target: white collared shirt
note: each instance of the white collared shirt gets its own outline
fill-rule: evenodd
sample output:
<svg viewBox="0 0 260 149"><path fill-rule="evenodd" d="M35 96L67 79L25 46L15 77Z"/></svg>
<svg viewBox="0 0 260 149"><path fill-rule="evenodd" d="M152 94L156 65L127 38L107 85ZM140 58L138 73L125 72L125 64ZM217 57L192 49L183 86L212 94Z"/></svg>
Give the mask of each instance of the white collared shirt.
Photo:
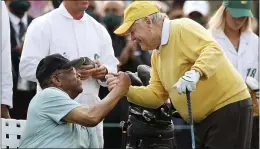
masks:
<svg viewBox="0 0 260 149"><path fill-rule="evenodd" d="M165 18L163 24L161 38L161 43L159 49L157 49L157 52L160 52L161 47L166 44L168 43L170 32L170 20L167 18Z"/></svg>
<svg viewBox="0 0 260 149"><path fill-rule="evenodd" d="M28 25L28 16L25 12L25 15L21 19L16 16L10 12L9 13L10 22L11 22L13 27L15 31L15 36L17 44L18 45L20 45L19 34L20 28L19 23L22 21L23 22L25 27L29 26Z"/></svg>
<svg viewBox="0 0 260 149"><path fill-rule="evenodd" d="M2 18L1 23L2 29L1 33L2 37L2 45L1 49L2 53L1 72L1 76L2 76L1 80L2 84L1 89L1 104L7 105L11 107L13 106L12 102L12 98L13 90L12 92L13 86L12 72L11 63L11 56L10 29L9 19L8 15L8 11L7 9L4 1L1 1L2 13Z"/></svg>
<svg viewBox="0 0 260 149"><path fill-rule="evenodd" d="M220 45L224 51L224 52L227 57L231 62L238 72L242 75L242 76L244 80L248 76L254 77L255 79L259 80L259 75L258 64L259 66L258 59L258 36L252 32L242 32L241 37L240 35L240 40L238 52L236 50L231 42L222 30L212 31L211 33L216 40Z"/></svg>
<svg viewBox="0 0 260 149"><path fill-rule="evenodd" d="M37 82L36 75L36 70L37 66L41 59L50 54L59 53L70 60L81 57L88 57L93 60L97 57L101 57L99 59L101 63L105 65L109 72L117 72L117 67L118 61L114 54L111 38L104 26L103 26L86 13L84 15L80 20L74 20L72 16L68 12L62 3L59 8L52 11L33 20L31 24L29 25L25 39L23 50L20 63L20 74L24 79L32 81ZM100 84L105 85L93 78L88 79L83 81L83 94L89 94L97 97L100 85ZM89 100L88 98L83 100Z"/></svg>

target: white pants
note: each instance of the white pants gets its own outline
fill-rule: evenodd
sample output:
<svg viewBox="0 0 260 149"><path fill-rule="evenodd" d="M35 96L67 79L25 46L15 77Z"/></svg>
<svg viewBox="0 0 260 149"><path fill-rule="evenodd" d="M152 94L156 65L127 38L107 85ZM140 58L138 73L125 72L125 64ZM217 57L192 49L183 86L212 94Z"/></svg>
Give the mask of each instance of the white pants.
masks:
<svg viewBox="0 0 260 149"><path fill-rule="evenodd" d="M81 105L89 107L93 105L94 105L100 101L100 97L99 99L98 95L94 95L86 93L82 93L74 100L80 103ZM97 136L98 140L99 148L103 148L104 147L103 130L103 121L101 122L95 127L96 129Z"/></svg>

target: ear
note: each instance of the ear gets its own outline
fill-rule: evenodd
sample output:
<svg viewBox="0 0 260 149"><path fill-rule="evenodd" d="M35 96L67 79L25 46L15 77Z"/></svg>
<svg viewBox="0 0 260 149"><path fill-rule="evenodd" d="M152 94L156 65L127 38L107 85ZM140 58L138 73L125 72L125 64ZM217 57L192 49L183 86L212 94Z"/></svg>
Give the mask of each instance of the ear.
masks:
<svg viewBox="0 0 260 149"><path fill-rule="evenodd" d="M147 15L144 19L144 20L147 25L151 25L152 23L152 21L150 17L148 16Z"/></svg>
<svg viewBox="0 0 260 149"><path fill-rule="evenodd" d="M52 84L53 84L58 87L61 87L62 86L62 82L60 78L56 76L51 76L51 79L50 77Z"/></svg>

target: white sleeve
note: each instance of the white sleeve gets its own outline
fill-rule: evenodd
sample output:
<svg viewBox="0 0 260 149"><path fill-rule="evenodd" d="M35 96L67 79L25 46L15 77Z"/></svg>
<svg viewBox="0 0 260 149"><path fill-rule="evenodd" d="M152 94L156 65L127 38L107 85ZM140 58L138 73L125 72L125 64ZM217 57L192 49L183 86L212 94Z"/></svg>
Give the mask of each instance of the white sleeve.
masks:
<svg viewBox="0 0 260 149"><path fill-rule="evenodd" d="M35 18L29 26L26 33L25 38L24 44L19 67L21 77L26 80L30 81L37 82L36 75L36 70L40 60L49 54L50 44L50 42L49 42L51 38L50 33L50 28L49 26L43 18Z"/></svg>
<svg viewBox="0 0 260 149"><path fill-rule="evenodd" d="M100 60L103 65L105 65L109 73L110 72L117 72L117 66L119 63L118 59L116 58L114 54L114 50L112 45L112 41L110 36L108 32L105 27L101 25L101 29L102 41L103 45L102 46ZM102 86L106 86L106 83L99 80L98 81Z"/></svg>
<svg viewBox="0 0 260 149"><path fill-rule="evenodd" d="M2 90L0 94L2 94L1 97L1 104L7 105L10 106L11 109L13 105L12 99L13 90L12 66L11 63L11 56L10 29L9 18L7 9L4 1L1 2L2 12L2 21L1 25L2 31L1 30L2 38L2 48L1 46L2 55L1 70L2 72L1 76L2 76L1 80L2 84L1 88Z"/></svg>

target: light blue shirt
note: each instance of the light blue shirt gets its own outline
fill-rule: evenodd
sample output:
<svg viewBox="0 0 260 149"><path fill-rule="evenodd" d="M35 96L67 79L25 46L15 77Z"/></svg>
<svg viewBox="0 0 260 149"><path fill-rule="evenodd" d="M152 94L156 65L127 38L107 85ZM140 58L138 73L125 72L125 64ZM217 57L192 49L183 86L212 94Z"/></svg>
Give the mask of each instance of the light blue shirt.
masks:
<svg viewBox="0 0 260 149"><path fill-rule="evenodd" d="M67 123L63 121L63 117L67 115L71 111L75 108L80 106L80 104L70 98L68 94L56 88L47 88L42 91L35 96L31 101L28 110L26 125L23 133L21 137L20 148L98 148L97 136L94 128L89 128L76 124L71 123Z"/></svg>

